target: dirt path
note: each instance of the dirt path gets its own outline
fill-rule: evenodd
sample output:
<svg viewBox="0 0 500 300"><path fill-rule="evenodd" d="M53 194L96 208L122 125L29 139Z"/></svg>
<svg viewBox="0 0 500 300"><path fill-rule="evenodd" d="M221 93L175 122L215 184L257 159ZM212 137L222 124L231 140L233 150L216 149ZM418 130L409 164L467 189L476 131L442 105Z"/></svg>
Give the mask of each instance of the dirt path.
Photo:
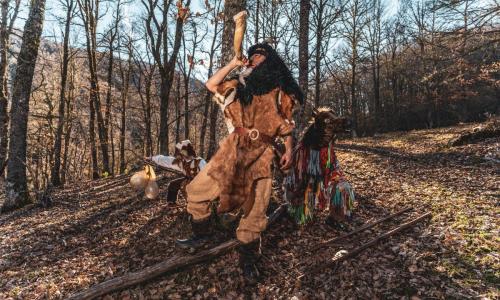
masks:
<svg viewBox="0 0 500 300"><path fill-rule="evenodd" d="M415 211L323 250L309 253L312 245L340 234L322 223L322 217L306 228L298 228L284 218L266 234L263 239L262 282L253 288L242 285L237 263L237 254L232 252L213 262L162 277L155 281L110 295L106 299L220 298L233 299L246 296L278 298L389 298L398 299L402 297L441 298L499 297L499 196L499 164L490 158L499 159L499 139L492 139L476 144L450 148L446 146L449 139L475 125L466 125L450 128L383 135L379 137L342 141L338 146L340 161L356 190L359 201L352 227L356 227L408 206L416 207ZM0 298L27 299L64 298L72 293L126 272L137 270L168 258L176 252L172 239L185 233L186 214L183 207L169 208L163 200L151 201L138 196L126 186L127 178L116 178L77 186L55 193L55 206L48 210L33 206L0 217ZM415 215L428 211L433 212L433 218L366 251L354 259L301 281L296 279L313 266L332 258L338 250L348 250ZM220 233L218 239L228 238L226 233Z"/></svg>

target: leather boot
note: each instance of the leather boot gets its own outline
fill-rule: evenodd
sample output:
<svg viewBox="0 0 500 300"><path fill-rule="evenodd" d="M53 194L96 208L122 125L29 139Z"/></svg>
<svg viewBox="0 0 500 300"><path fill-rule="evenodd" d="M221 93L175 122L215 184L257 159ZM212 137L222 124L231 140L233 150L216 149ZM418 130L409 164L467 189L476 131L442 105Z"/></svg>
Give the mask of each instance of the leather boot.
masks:
<svg viewBox="0 0 500 300"><path fill-rule="evenodd" d="M254 283L259 279L260 273L256 265L260 259L261 255L260 242L260 238L258 239L246 244L242 244L238 247L239 257L239 262L241 270L242 270L243 276L248 283Z"/></svg>
<svg viewBox="0 0 500 300"><path fill-rule="evenodd" d="M212 235L210 217L200 220L193 220L192 217L190 219L192 231L192 235L188 238L184 239L177 239L176 243L180 248L188 250L191 253L202 247L206 245Z"/></svg>

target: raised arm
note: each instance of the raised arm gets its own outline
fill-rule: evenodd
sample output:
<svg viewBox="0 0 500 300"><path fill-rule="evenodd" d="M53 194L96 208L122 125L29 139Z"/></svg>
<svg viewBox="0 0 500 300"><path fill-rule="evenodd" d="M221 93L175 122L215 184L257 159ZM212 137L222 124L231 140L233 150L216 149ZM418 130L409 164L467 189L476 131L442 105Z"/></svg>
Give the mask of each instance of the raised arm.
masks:
<svg viewBox="0 0 500 300"><path fill-rule="evenodd" d="M211 92L215 94L217 87L232 70L239 66L241 66L245 65L247 61L246 58L242 58L241 60L236 57L234 57L228 64L220 69L211 77L208 80L205 84L206 88Z"/></svg>

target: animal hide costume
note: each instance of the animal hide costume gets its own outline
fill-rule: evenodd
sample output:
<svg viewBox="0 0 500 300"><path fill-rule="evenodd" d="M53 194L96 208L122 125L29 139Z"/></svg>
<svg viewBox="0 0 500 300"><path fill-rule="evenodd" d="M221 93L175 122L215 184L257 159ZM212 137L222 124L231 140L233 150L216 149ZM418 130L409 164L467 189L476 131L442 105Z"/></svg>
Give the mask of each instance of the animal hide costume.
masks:
<svg viewBox="0 0 500 300"><path fill-rule="evenodd" d="M202 158L197 156L195 151L190 141L185 139L184 141L177 143L175 149L174 156L157 155L152 157L151 160L158 165L167 168L179 171L185 174L185 176L170 181L167 190L167 201L174 204L177 200L179 193L186 194L185 187L206 165L206 161Z"/></svg>
<svg viewBox="0 0 500 300"><path fill-rule="evenodd" d="M237 238L244 243L248 243L258 238L267 225L266 210L271 192L272 174L272 162L274 155L272 144L276 136L290 136L295 125L291 117L297 101L301 103L303 97L300 89L288 70L273 48L266 44L258 44L248 49L249 58L255 53L263 53L267 58L242 82L236 78L227 79L218 86L214 99L222 108L230 134L220 142L218 150L202 172L187 186L188 202L188 212L192 215L194 220L206 218L210 215L209 202L219 197L218 213L234 211L241 208L244 213L237 231Z"/></svg>
<svg viewBox="0 0 500 300"><path fill-rule="evenodd" d="M329 208L331 218L337 221L344 220L351 217L353 205L355 199L353 190L343 173L334 150L334 137L336 133L344 130L346 126L345 119L335 117L330 109L321 109L315 112L314 120L306 130L303 138L298 144L294 150L292 169L284 180L285 197L290 204L289 212L298 224L304 225L313 219L315 210L324 210Z"/></svg>

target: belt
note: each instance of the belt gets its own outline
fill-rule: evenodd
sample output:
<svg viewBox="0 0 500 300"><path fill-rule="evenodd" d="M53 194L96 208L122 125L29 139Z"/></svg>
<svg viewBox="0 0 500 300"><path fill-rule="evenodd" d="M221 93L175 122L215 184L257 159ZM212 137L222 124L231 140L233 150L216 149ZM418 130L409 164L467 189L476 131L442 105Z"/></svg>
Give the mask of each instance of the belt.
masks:
<svg viewBox="0 0 500 300"><path fill-rule="evenodd" d="M235 133L241 136L247 136L253 141L260 141L270 145L277 149L277 145L274 137L260 133L257 129L253 128L254 129L250 129L243 127L235 127L234 130Z"/></svg>

